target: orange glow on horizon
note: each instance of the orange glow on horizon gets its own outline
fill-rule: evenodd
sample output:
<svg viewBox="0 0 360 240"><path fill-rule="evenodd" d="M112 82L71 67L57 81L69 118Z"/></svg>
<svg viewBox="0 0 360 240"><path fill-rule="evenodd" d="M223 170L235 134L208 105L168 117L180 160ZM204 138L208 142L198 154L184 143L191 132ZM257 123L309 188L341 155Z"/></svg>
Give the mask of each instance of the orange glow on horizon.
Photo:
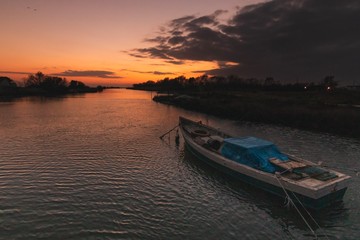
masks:
<svg viewBox="0 0 360 240"><path fill-rule="evenodd" d="M50 68L48 67L38 68L29 66L17 67L15 62L10 69L7 69L7 72L0 73L0 76L7 76L21 84L26 77L30 74L34 74L40 71L47 75L59 76L67 79L68 81L75 80L81 81L90 86L95 86L99 85L106 86L131 86L135 83L145 82L149 80L157 81L166 78L173 78L178 76L195 77L202 75L206 71L217 67L217 64L213 62L193 62L189 61L182 65L165 64L161 60L149 59L143 62L135 61L132 59L129 60L123 69L117 70L103 66L98 67L94 66L87 68L83 66L68 67L66 66L61 69L57 67ZM63 76L58 74L66 71L70 69L84 69L85 72L88 69L105 69L110 72L113 72L113 75L109 75L109 78L105 77L89 76ZM204 70L204 72L197 72L200 70Z"/></svg>
<svg viewBox="0 0 360 240"><path fill-rule="evenodd" d="M0 76L6 76L20 83L29 75L40 71L47 75L65 77L68 81L73 80L81 81L90 86L102 85L107 86L126 86L150 80L160 80L166 77L172 78L183 75L187 77L195 77L203 74L207 70L213 69L218 67L215 62L203 62L187 61L182 65L174 65L158 59L132 57L127 53L134 49L139 49L154 46L150 43L143 40L155 36L160 28L173 19L190 14L207 15L219 9L227 9L233 12L239 4L239 0L228 0L224 2L210 0L208 4L204 4L200 1L189 4L179 1L147 1L139 0L137 5L134 1L120 1L110 0L105 3L99 0L55 1L31 0L33 1L7 1L0 7L0 25L3 36L0 41ZM239 5L243 5L262 0L243 0ZM96 76L95 72L105 72L105 75ZM72 76L68 76L70 71L77 72Z"/></svg>

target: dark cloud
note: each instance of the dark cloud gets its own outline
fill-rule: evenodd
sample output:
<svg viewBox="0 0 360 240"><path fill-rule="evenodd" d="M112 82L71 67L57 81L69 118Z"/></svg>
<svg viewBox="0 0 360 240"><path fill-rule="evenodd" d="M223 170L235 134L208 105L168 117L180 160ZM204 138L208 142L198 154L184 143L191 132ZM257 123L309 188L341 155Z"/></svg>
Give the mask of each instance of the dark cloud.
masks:
<svg viewBox="0 0 360 240"><path fill-rule="evenodd" d="M29 72L24 72L10 71L0 71L1 74L16 74L27 75L34 74Z"/></svg>
<svg viewBox="0 0 360 240"><path fill-rule="evenodd" d="M356 0L341 1L337 0L274 0L242 8L226 22L220 21L218 16L223 12L219 10L213 14L199 17L193 16L187 16L173 20L163 27L158 37L146 40L153 43L153 47L137 49L132 52L133 56L165 59L169 63L183 62L187 60L200 61L230 62L234 64L219 64L219 68L207 71L208 74L217 74L221 75L236 74L246 77L261 77L272 76L284 81L301 80L319 80L326 75L333 74L338 81L351 82L360 76L360 69L357 65L360 61L360 2Z"/></svg>
<svg viewBox="0 0 360 240"><path fill-rule="evenodd" d="M170 72L163 72L159 71L155 71L153 72L149 72L152 73L155 75L171 75L175 73Z"/></svg>
<svg viewBox="0 0 360 240"><path fill-rule="evenodd" d="M184 61L170 60L166 61L165 62L176 65L183 65L186 63Z"/></svg>
<svg viewBox="0 0 360 240"><path fill-rule="evenodd" d="M196 18L195 16L183 16L185 17L178 18L171 21L170 22L168 25L170 26L168 27L175 28L175 29L181 27L189 22L190 22Z"/></svg>
<svg viewBox="0 0 360 240"><path fill-rule="evenodd" d="M69 76L74 77L91 77L108 78L123 78L115 75L115 73L110 71L94 70L79 71L73 70L68 70L60 73L55 73L51 75L63 76L65 77Z"/></svg>
<svg viewBox="0 0 360 240"><path fill-rule="evenodd" d="M167 72L155 71L138 71L132 70L122 69L125 71L133 72L137 73L146 74L163 75L172 75L175 73L171 72Z"/></svg>

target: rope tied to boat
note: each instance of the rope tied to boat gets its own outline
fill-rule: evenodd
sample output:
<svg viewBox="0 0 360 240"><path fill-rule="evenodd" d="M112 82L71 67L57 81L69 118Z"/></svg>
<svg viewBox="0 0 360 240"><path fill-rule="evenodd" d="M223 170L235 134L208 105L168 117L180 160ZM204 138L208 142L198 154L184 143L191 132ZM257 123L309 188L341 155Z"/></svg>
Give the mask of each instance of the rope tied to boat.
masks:
<svg viewBox="0 0 360 240"><path fill-rule="evenodd" d="M288 209L291 206L293 206L296 210L309 229L316 238L317 240L318 238L318 236L310 225L309 223L303 215L300 210L296 205L293 200L288 193L284 186L280 180L281 176L280 173L276 173L275 175L278 182L285 194L286 195L285 200L285 205ZM316 225L323 233L327 240L329 238L325 232L316 221L312 216L306 209L294 192L290 191L294 197L295 197L297 202L298 202L308 215L311 219Z"/></svg>
<svg viewBox="0 0 360 240"><path fill-rule="evenodd" d="M179 124L177 124L177 125L165 133L158 138L163 139L164 136L170 133L178 127L181 125Z"/></svg>
<svg viewBox="0 0 360 240"><path fill-rule="evenodd" d="M291 202L290 198L287 196L285 198L284 205L288 210L290 208L292 203Z"/></svg>

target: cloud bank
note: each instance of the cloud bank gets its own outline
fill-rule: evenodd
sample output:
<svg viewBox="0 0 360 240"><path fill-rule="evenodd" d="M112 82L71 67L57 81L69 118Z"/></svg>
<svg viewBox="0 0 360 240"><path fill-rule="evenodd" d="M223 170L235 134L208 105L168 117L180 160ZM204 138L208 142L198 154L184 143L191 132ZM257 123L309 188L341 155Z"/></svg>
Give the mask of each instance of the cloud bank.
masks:
<svg viewBox="0 0 360 240"><path fill-rule="evenodd" d="M218 63L218 68L207 70L206 73L214 75L224 75L235 74L245 77L264 77L271 76L283 81L298 81L319 80L327 75L334 75L338 81L352 83L355 79L360 78L360 69L358 65L360 61L360 1L354 0L275 0L253 5L251 5L239 10L227 21L220 21L221 10L210 15L200 16L190 15L175 19L163 26L157 36L146 41L152 43L153 47L134 49L130 55L143 58L160 58L170 63L183 64L186 60L199 61L214 61Z"/></svg>
<svg viewBox="0 0 360 240"><path fill-rule="evenodd" d="M133 72L142 74L146 74L161 75L173 75L176 74L172 72L168 72L154 71L138 71L132 70L122 69L125 71Z"/></svg>
<svg viewBox="0 0 360 240"><path fill-rule="evenodd" d="M29 72L25 72L11 71L0 71L0 74L17 74L24 75L28 75L33 74Z"/></svg>
<svg viewBox="0 0 360 240"><path fill-rule="evenodd" d="M74 77L90 77L107 78L123 78L115 75L115 73L110 71L94 70L79 71L73 70L65 70L67 71L51 74L53 75L67 77L69 76Z"/></svg>

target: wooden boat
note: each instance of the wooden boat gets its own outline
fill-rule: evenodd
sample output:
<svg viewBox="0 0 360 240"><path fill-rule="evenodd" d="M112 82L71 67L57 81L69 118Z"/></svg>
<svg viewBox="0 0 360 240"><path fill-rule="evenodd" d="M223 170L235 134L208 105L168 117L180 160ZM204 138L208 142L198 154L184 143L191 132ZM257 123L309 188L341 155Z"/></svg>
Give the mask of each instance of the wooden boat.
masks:
<svg viewBox="0 0 360 240"><path fill-rule="evenodd" d="M179 126L187 148L198 158L215 167L238 178L247 183L283 198L291 198L294 203L303 205L305 207L313 209L320 209L342 200L348 186L350 176L344 174L321 166L312 162L282 153L277 148L273 143L253 137L243 137L235 138L218 130L204 124L181 117L179 119Z"/></svg>

